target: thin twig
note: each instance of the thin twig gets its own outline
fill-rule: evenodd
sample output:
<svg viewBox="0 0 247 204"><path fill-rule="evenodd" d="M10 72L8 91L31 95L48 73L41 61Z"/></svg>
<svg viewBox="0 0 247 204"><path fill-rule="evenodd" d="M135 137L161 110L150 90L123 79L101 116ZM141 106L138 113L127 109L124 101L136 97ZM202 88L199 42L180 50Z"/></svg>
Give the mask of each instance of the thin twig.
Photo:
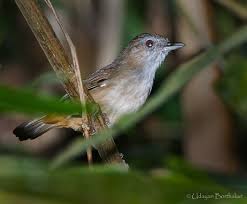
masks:
<svg viewBox="0 0 247 204"><path fill-rule="evenodd" d="M69 57L65 52L63 47L54 32L50 24L38 5L37 0L15 0L19 8L33 32L51 65L58 77L61 81L66 91L72 99L79 99L85 104L87 100L91 103L95 102L88 92L81 83L80 74L78 67L78 61L72 57L78 58L72 52L76 51L71 51L72 63L70 62ZM125 164L125 161L123 160L121 155L118 151L113 139L109 139L102 144L101 144L96 147L100 155L105 162L110 163L120 163ZM99 107L99 114L92 119L92 125L97 132L107 128L107 123ZM91 131L89 129L91 128L89 123L87 123L83 130L84 135L90 135Z"/></svg>

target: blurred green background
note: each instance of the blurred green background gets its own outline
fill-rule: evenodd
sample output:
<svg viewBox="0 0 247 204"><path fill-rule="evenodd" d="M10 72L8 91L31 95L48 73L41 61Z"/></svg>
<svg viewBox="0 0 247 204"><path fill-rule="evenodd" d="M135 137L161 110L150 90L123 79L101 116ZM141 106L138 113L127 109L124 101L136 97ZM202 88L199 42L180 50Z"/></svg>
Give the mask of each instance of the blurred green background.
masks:
<svg viewBox="0 0 247 204"><path fill-rule="evenodd" d="M246 149L247 141L247 60L247 4L245 0L146 0L142 1L136 0L56 0L52 1L66 29L70 35L77 49L83 79L97 69L110 63L134 36L144 32L156 33L166 36L172 41L180 41L186 44L185 48L169 55L166 61L157 72L153 90L139 117L123 119L119 124L125 131L115 130L115 140L119 149L131 169L128 173L118 166L104 166L96 151L93 152L94 164L88 169L85 148L78 151L76 147L81 143L81 136L69 129L53 130L34 140L21 142L12 134L13 129L19 124L42 114L57 111L62 113L73 112L77 106L60 106L57 101L65 93L26 22L15 4L14 0L0 0L0 203L155 203L202 203L245 203L247 194L247 153ZM48 8L40 1L42 8L60 39L64 40L60 30ZM55 161L57 169L50 170ZM216 192L223 196L216 200Z"/></svg>

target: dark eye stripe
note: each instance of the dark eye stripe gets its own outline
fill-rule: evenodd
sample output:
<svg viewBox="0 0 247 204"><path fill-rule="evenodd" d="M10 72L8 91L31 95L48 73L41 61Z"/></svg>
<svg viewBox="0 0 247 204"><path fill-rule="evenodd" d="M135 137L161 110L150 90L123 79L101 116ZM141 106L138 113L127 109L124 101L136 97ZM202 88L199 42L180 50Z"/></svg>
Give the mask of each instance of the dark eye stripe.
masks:
<svg viewBox="0 0 247 204"><path fill-rule="evenodd" d="M147 40L146 42L146 46L150 48L154 45L154 42L151 40Z"/></svg>

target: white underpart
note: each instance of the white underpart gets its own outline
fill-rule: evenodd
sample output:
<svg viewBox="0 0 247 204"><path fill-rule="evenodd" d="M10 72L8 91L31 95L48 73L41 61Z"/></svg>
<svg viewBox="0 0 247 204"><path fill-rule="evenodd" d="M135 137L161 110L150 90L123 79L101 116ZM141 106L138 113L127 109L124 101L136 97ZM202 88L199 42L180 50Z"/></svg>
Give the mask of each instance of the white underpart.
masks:
<svg viewBox="0 0 247 204"><path fill-rule="evenodd" d="M124 80L118 81L118 84L111 89L105 97L105 99L111 99L107 101L107 109L103 110L108 116L111 124L112 124L123 115L128 113L137 111L145 102L152 88L156 70L164 60L167 54L163 53L155 57L157 59L147 59L147 62L145 67L141 69L137 68L139 72L138 74L132 74L128 81ZM150 58L152 57L154 56L150 56Z"/></svg>

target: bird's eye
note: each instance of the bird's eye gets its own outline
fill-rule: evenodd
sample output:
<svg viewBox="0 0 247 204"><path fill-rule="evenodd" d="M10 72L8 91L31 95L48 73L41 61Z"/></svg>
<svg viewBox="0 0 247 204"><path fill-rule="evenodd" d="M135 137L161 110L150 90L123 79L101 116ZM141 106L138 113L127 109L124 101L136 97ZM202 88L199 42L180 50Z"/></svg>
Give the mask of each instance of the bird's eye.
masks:
<svg viewBox="0 0 247 204"><path fill-rule="evenodd" d="M146 46L149 48L153 47L154 43L152 40L147 40L146 42Z"/></svg>

